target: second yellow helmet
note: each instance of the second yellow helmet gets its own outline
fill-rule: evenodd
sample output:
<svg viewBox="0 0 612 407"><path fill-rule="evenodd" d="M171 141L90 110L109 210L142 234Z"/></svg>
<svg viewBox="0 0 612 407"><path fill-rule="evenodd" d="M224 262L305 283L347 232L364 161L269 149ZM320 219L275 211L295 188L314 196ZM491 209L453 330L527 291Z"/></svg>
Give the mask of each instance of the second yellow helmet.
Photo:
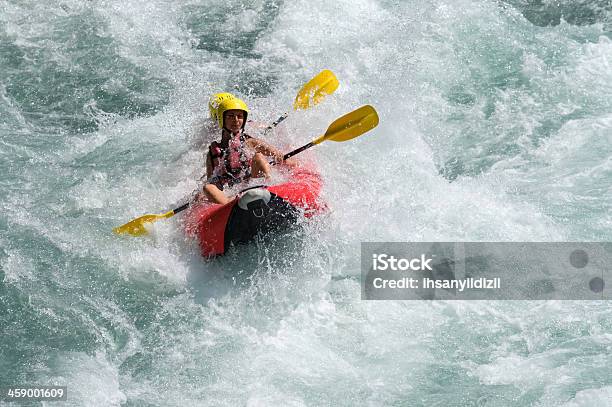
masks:
<svg viewBox="0 0 612 407"><path fill-rule="evenodd" d="M210 118L216 122L218 122L218 109L219 105L222 101L236 97L230 93L218 93L211 96L208 104L210 116Z"/></svg>

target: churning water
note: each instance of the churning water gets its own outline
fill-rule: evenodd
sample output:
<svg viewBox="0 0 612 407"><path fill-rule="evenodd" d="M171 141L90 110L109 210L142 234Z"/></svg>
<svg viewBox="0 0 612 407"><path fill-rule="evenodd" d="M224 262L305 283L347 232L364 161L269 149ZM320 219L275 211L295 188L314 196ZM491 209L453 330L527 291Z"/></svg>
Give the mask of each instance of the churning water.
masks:
<svg viewBox="0 0 612 407"><path fill-rule="evenodd" d="M0 385L67 384L69 405L186 406L250 405L599 406L612 404L612 309L604 302L370 302L360 300L360 241L609 241L612 237L612 13L608 0L438 0L430 1L356 0L152 1L114 0L36 2L1 0L0 17ZM325 182L323 197L331 210L293 233L233 250L223 258L206 262L183 233L179 216L157 223L149 238L125 238L112 235L111 228L145 213L158 213L183 203L197 186L203 171L200 126L207 113L206 103L212 92L231 91L246 99L257 122L269 123L290 107L297 90L323 67L335 72L341 84L337 92L315 108L295 113L267 140L287 151L311 141L337 117L366 103L376 106L382 122L374 131L347 143L323 143L302 156L317 165Z"/></svg>

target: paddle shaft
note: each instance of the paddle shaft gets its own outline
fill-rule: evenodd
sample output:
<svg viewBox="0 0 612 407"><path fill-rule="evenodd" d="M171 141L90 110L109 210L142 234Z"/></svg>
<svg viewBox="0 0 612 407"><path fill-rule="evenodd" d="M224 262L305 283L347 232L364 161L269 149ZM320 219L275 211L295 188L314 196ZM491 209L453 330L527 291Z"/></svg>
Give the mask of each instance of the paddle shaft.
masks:
<svg viewBox="0 0 612 407"><path fill-rule="evenodd" d="M173 210L173 213L176 214L188 208L190 204L190 202L188 202Z"/></svg>
<svg viewBox="0 0 612 407"><path fill-rule="evenodd" d="M289 113L287 113L289 112L285 113L281 116L269 126L264 130L264 134L265 134L271 130L283 121L288 117Z"/></svg>
<svg viewBox="0 0 612 407"><path fill-rule="evenodd" d="M286 160L291 157L298 154L307 149L315 145L314 141L309 143L299 148L288 153L283 156L283 160Z"/></svg>

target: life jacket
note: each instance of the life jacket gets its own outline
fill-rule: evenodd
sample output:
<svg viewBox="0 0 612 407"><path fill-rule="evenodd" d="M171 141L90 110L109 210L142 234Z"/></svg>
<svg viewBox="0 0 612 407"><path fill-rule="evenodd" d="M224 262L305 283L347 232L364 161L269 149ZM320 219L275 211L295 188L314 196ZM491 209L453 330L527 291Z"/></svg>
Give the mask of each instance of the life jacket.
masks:
<svg viewBox="0 0 612 407"><path fill-rule="evenodd" d="M209 147L209 153L211 158L213 169L212 177L216 178L226 179L238 179L250 176L251 159L247 156L245 143L247 139L251 138L250 136L241 132L239 135L233 135L228 142L227 146L223 146L220 142L213 141Z"/></svg>

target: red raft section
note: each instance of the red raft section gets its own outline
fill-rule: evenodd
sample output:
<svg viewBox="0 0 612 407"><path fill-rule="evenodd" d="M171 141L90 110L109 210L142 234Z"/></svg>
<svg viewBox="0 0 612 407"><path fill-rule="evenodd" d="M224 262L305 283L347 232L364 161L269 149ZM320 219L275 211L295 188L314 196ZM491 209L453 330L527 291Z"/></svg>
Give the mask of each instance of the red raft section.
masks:
<svg viewBox="0 0 612 407"><path fill-rule="evenodd" d="M192 206L186 215L185 230L187 235L198 239L202 255L208 257L222 255L233 243L245 243L253 239L257 233L263 233L295 223L296 219L301 216L310 217L320 212L326 208L325 204L321 203L318 198L322 187L322 180L316 172L302 168L296 168L291 171L290 180L281 184L248 189L240 193L230 202L224 205L206 202Z"/></svg>

